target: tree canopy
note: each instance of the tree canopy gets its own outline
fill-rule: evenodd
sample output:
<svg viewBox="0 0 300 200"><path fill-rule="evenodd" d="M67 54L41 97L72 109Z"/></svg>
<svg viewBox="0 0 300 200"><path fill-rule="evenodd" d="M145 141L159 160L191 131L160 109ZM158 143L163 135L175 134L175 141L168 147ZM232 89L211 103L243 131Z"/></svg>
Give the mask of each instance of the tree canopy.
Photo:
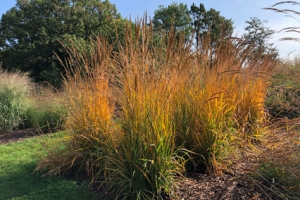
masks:
<svg viewBox="0 0 300 200"><path fill-rule="evenodd" d="M0 58L2 62L2 68L12 71L17 70L28 72L35 81L46 81L55 86L59 86L61 81L61 76L64 72L64 68L59 62L56 56L57 55L63 60L68 56L62 47L61 42L67 45L73 42L81 43L88 42L91 36L101 34L106 35L109 40L113 41L116 38L115 29L122 30L125 25L125 20L122 19L115 6L107 0L103 1L97 0L31 0L33 1L18 0L15 6L2 15L0 22L0 49L1 53Z"/></svg>
<svg viewBox="0 0 300 200"><path fill-rule="evenodd" d="M197 6L193 3L190 10L190 13L192 17L192 23L196 38L196 43L197 47L199 46L202 40L205 36L209 35L210 39L211 46L214 46L219 39L225 38L231 36L231 35L233 31L233 23L231 19L227 19L224 17L220 15L220 12L215 10L216 9L211 8L207 11L205 8L204 4L200 3L199 7Z"/></svg>
<svg viewBox="0 0 300 200"><path fill-rule="evenodd" d="M178 3L172 3L172 4L165 7L161 4L159 7L154 13L153 23L156 30L161 29L166 30L167 32L171 31L172 26L173 27L176 33L184 33L188 38L191 34L192 28L190 25L191 23L191 19L187 5L182 3L176 4Z"/></svg>
<svg viewBox="0 0 300 200"><path fill-rule="evenodd" d="M251 45L253 46L253 50L257 52L261 52L267 54L277 54L277 50L273 47L273 44L268 42L271 37L275 32L275 31L263 25L268 22L265 20L263 21L256 17L251 17L250 20L246 21L247 25L245 28L245 32L242 36L242 38L245 42L245 45Z"/></svg>
<svg viewBox="0 0 300 200"><path fill-rule="evenodd" d="M221 13L212 8L210 10L206 10L204 4L200 3L199 7L193 3L189 11L187 4L179 3L173 3L166 7L161 5L154 13L153 23L156 31L160 30L164 30L168 32L173 28L176 33L184 33L186 38L191 38L192 33L195 33L196 45L198 47L202 45L201 43L204 37L210 37L210 43L209 45L213 48L219 40L228 37L232 35L233 29L233 23L231 19L227 19L219 14Z"/></svg>
<svg viewBox="0 0 300 200"><path fill-rule="evenodd" d="M59 87L61 83L61 75L65 73L64 68L59 61L58 57L63 61L69 56L63 46L73 45L82 46L90 45L90 38L97 35L102 35L106 37L111 44L118 39L120 45L125 34L126 26L128 21L123 19L117 11L116 6L107 0L17 0L16 5L5 13L0 20L0 63L2 63L2 68L11 71L17 70L28 72L34 81L40 82L44 81L48 82L54 86ZM153 23L154 31L168 33L173 30L176 35L184 34L186 39L190 39L193 32L195 33L195 39L197 48L202 47L202 42L204 37L208 37L209 49L213 57L214 49L224 39L230 37L233 32L233 24L232 20L221 16L220 12L212 8L207 11L203 3L198 5L192 4L190 11L185 3L173 3L166 7L161 5L154 13ZM245 41L245 45L254 45L259 49L271 49L271 45L266 42L274 32L264 26L264 22L256 18L251 18L251 20L246 22L248 25L245 29L246 33L242 36ZM162 38L160 34L156 34L155 42L161 42Z"/></svg>

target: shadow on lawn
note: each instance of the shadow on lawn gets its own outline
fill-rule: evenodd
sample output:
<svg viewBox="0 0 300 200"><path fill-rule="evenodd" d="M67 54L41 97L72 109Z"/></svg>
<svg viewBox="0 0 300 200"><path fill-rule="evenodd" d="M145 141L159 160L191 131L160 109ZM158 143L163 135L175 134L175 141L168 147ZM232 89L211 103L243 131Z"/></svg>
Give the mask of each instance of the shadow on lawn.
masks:
<svg viewBox="0 0 300 200"><path fill-rule="evenodd" d="M0 162L0 167L2 171L0 174L0 199L37 199L50 200L56 199L63 200L67 199L71 200L92 199L96 199L95 195L91 192L85 184L79 185L73 180L67 180L66 178L55 176L57 177L42 177L40 173L32 173L36 167L37 161L31 161L33 160L27 162L25 161L17 163L13 162L5 162L7 163ZM12 154L11 156L15 159L19 159L17 158ZM19 149L14 149L17 151Z"/></svg>

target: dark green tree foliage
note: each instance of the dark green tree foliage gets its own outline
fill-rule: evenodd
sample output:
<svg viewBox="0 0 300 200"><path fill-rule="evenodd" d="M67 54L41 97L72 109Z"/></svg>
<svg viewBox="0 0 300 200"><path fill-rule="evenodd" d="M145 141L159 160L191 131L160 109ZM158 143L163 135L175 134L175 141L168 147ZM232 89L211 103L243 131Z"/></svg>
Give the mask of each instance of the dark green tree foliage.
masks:
<svg viewBox="0 0 300 200"><path fill-rule="evenodd" d="M277 50L272 46L274 45L268 42L268 41L275 32L275 31L270 29L270 28L264 26L264 23L267 23L267 21L262 21L258 18L256 17L252 17L254 18L250 18L250 20L245 22L248 24L245 28L245 32L247 32L242 35L242 39L245 41L245 45L252 45L254 46L253 50L257 52L261 52L269 54L272 53L272 54L276 54Z"/></svg>
<svg viewBox="0 0 300 200"><path fill-rule="evenodd" d="M211 36L212 41L217 41L224 38L231 36L231 35L233 32L233 23L230 18L230 20L226 19L222 16L221 16L219 11L215 11L217 10L211 8L208 12L207 10L207 16L206 14L207 19L208 33L209 31Z"/></svg>
<svg viewBox="0 0 300 200"><path fill-rule="evenodd" d="M2 67L10 71L19 70L30 73L33 79L38 82L45 81L57 87L61 82L61 74L64 74L64 68L60 64L56 56L57 55L63 60L68 56L62 47L61 42L66 45L73 44L88 44L89 38L95 34L101 34L106 35L110 41L116 40L115 28L122 29L121 26L125 25L121 17L117 12L116 7L108 1L92 0L31 0L33 1L18 0L15 7L6 12L2 17L0 23L0 46Z"/></svg>
<svg viewBox="0 0 300 200"><path fill-rule="evenodd" d="M192 26L191 28L191 19L187 5L182 3L178 4L173 2L170 6L169 4L167 8L162 5L160 5L158 9L154 12L153 24L155 30L164 30L168 33L173 28L176 33L179 34L184 33L187 38L191 35Z"/></svg>
<svg viewBox="0 0 300 200"><path fill-rule="evenodd" d="M219 14L221 13L212 8L210 10L206 11L204 4L201 3L198 8L195 4L192 4L190 11L190 13L192 17L192 23L196 38L196 45L198 48L201 43L202 39L209 34L210 40L210 44L212 47L215 46L220 39L225 38L231 36L231 35L233 31L233 23L231 19L227 19Z"/></svg>
<svg viewBox="0 0 300 200"><path fill-rule="evenodd" d="M196 38L196 44L198 48L202 34L208 30L207 23L205 22L206 18L206 8L205 10L204 4L201 3L199 7L198 7L193 3L191 7L190 13L192 17L192 23L194 30Z"/></svg>

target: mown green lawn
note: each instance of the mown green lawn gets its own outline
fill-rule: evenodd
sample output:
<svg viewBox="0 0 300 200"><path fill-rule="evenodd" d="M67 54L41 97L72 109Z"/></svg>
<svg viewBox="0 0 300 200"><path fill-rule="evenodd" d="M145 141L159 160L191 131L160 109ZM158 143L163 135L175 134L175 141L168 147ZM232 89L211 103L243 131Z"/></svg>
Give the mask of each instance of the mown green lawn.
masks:
<svg viewBox="0 0 300 200"><path fill-rule="evenodd" d="M80 185L76 183L76 181L67 179L62 177L41 177L42 174L34 173L33 172L41 155L46 153L42 146L42 142L46 139L41 136L35 138L27 139L23 141L9 144L0 145L0 200L13 199L23 199L44 200L49 199L54 200L82 200L80 199L88 200L96 199L96 197L87 186L87 184ZM53 141L55 143L59 142L59 139L63 137L63 133L51 134L49 141Z"/></svg>

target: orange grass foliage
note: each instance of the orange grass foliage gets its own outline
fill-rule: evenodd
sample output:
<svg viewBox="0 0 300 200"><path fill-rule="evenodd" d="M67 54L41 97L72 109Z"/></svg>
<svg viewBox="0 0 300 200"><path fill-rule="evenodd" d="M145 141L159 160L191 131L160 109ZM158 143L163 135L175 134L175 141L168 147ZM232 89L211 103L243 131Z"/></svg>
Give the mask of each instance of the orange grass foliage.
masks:
<svg viewBox="0 0 300 200"><path fill-rule="evenodd" d="M64 90L64 102L68 112L65 127L66 129L67 149L62 152L53 151L49 156L40 163L36 170L44 169L48 167L52 168L47 174L63 174L68 173L74 170L78 172L85 172L89 174L92 179L96 179L100 174L101 169L105 164L103 157L109 155L116 146L118 141L122 136L116 131L117 127L112 119L114 114L114 102L109 89L109 77L107 73L105 65L109 57L111 52L103 39L99 38L97 42L92 43L93 47L91 51L82 48L82 53L71 47L66 47L71 57L65 63L67 73L64 82L65 87ZM54 162L56 166L52 166Z"/></svg>
<svg viewBox="0 0 300 200"><path fill-rule="evenodd" d="M171 32L167 35L155 38L152 25L148 26L144 20L136 23L135 30L128 27L124 44L118 46L118 52L113 51L111 46L106 43L105 39L99 37L97 41L93 41L91 50L81 52L73 48L69 48L70 58L67 63L68 74L65 80L66 92L66 105L69 111L69 117L67 121L67 134L70 139L66 151L58 156L64 161L59 165L70 169L75 166L80 170L84 169L92 176L93 180L97 179L101 173L105 176L102 184L107 184L112 193L124 197L137 198L139 194L143 197L149 197L159 196L162 191L169 191L175 174L180 174L182 169L179 165L187 164L187 160L191 160L192 170L204 170L212 172L218 172L227 167L222 165L222 159L230 150L232 140L245 135L256 133L253 128L258 123L262 122L264 117L264 110L263 106L270 73L276 63L273 57L258 53L254 55L250 47L245 47L241 42L228 38L213 47L208 39L204 41L203 49L195 49L191 43ZM178 150L184 148L189 155L178 165L176 158L181 160ZM114 113L116 104L120 107L119 116L115 119ZM56 171L62 170L57 166Z"/></svg>

